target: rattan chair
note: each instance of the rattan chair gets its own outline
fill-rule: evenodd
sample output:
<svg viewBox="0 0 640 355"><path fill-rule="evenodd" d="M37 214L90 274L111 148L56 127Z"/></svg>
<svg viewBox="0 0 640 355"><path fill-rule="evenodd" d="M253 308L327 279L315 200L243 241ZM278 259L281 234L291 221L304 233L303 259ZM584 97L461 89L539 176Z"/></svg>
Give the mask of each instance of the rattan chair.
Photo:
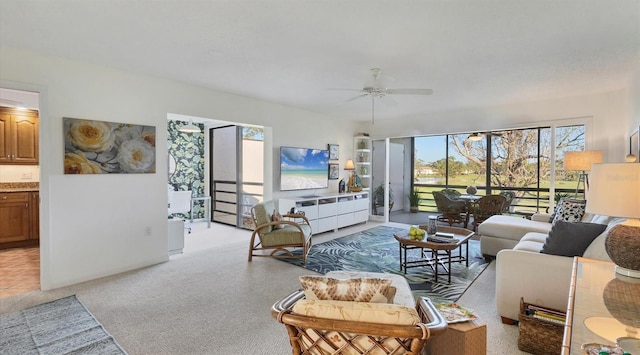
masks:
<svg viewBox="0 0 640 355"><path fill-rule="evenodd" d="M378 355L397 354L410 354L414 355L423 354L424 348L431 336L439 334L445 331L448 324L428 298L421 297L416 304L416 309L423 322L415 325L395 325L331 319L314 317L293 313L292 310L295 303L304 298L304 291L299 290L294 292L272 306L271 315L285 325L292 348L292 355L304 354L333 355L364 354Z"/></svg>
<svg viewBox="0 0 640 355"><path fill-rule="evenodd" d="M312 231L308 220L304 215L294 214L282 214L283 220L273 222L272 217L275 210L273 201L269 200L258 204L251 208L251 214L255 227L250 240L250 247L248 261L251 262L253 256L260 257L289 258L296 258L301 259L304 265L306 262L306 257L312 244ZM302 255L296 255L290 250L294 248L302 248ZM264 253L265 250L272 251L268 254Z"/></svg>
<svg viewBox="0 0 640 355"><path fill-rule="evenodd" d="M474 205L471 209L471 212L473 216L473 221L472 223L474 232L477 230L477 226L490 217L494 215L498 215L502 214L503 208L506 202L505 196L501 195L487 195L480 198Z"/></svg>
<svg viewBox="0 0 640 355"><path fill-rule="evenodd" d="M442 191L433 191L432 193L434 197L438 212L442 214L438 216L438 220L448 223L450 227L455 223L460 223L464 224L466 229L466 223L467 219L466 215L467 211L466 202L462 200L454 200L450 198Z"/></svg>

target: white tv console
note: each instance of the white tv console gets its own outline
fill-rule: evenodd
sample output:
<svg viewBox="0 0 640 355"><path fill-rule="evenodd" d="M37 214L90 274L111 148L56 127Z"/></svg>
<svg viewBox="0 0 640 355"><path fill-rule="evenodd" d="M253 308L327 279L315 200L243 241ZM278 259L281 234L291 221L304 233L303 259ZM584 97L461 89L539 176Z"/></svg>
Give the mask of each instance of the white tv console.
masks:
<svg viewBox="0 0 640 355"><path fill-rule="evenodd" d="M340 228L351 225L368 221L369 215L369 204L370 206L369 192L363 190L363 192L321 195L316 196L289 198L283 198L279 199L278 209L281 214L289 213L292 207L297 211L304 211L305 215L309 221L313 233L316 234L332 230L336 231Z"/></svg>

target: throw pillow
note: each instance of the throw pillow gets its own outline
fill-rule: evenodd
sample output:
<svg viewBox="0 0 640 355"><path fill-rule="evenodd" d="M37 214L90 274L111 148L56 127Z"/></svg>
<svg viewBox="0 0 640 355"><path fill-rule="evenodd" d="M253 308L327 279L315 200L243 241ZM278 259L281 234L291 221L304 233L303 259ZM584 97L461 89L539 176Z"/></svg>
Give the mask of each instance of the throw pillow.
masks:
<svg viewBox="0 0 640 355"><path fill-rule="evenodd" d="M556 209L555 214L551 223L554 224L558 221L562 220L568 222L579 222L582 218L585 212L586 204L586 200L572 199L563 198L560 202Z"/></svg>
<svg viewBox="0 0 640 355"><path fill-rule="evenodd" d="M597 237L606 229L606 225L592 223L576 222L567 222L560 220L553 225L540 253L572 257L575 256L582 256L585 251L593 241Z"/></svg>
<svg viewBox="0 0 640 355"><path fill-rule="evenodd" d="M337 279L320 276L300 276L300 281L305 294L306 299L351 301L379 303L390 303L388 298L392 281L388 279L370 278Z"/></svg>

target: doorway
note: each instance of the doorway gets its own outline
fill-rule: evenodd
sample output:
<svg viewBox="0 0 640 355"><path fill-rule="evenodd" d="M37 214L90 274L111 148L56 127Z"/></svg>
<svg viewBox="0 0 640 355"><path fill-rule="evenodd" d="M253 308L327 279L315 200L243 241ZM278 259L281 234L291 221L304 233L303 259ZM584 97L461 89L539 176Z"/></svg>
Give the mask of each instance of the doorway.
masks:
<svg viewBox="0 0 640 355"><path fill-rule="evenodd" d="M0 279L4 280L0 289L0 297L7 297L41 289L41 254L39 245L41 228L40 187L39 147L42 146L39 108L40 104L40 93L33 91L28 91L17 88L1 87L0 92L0 105L4 131L2 132L3 156L12 156L0 162L0 183L6 203L3 207L3 212L9 214L0 219L0 223L9 223L3 230L3 237L0 241L0 258L2 262L0 269ZM13 139L20 139L12 143Z"/></svg>

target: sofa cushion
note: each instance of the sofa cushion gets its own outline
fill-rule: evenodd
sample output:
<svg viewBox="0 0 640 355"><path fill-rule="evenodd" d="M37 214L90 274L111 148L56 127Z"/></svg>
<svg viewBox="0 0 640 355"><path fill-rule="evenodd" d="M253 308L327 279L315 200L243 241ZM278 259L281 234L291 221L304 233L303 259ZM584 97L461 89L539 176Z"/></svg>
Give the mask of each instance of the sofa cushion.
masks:
<svg viewBox="0 0 640 355"><path fill-rule="evenodd" d="M551 228L551 224L547 222L533 221L519 217L502 215L495 215L482 222L478 227L478 234L517 241L519 241L523 236L529 232L537 232L547 234Z"/></svg>
<svg viewBox="0 0 640 355"><path fill-rule="evenodd" d="M394 301L388 299L391 280L378 278L364 278L338 279L321 276L300 276L300 282L304 291L307 300L331 300L350 301L380 303L391 303ZM394 297L396 292L393 292Z"/></svg>
<svg viewBox="0 0 640 355"><path fill-rule="evenodd" d="M560 202L555 212L551 223L554 224L558 221L575 222L579 222L582 218L585 213L586 204L586 200L572 199L563 198Z"/></svg>
<svg viewBox="0 0 640 355"><path fill-rule="evenodd" d="M566 222L558 219L553 226L542 248L541 253L564 256L582 256L584 252L594 239L606 229L606 225L592 223L578 222Z"/></svg>

